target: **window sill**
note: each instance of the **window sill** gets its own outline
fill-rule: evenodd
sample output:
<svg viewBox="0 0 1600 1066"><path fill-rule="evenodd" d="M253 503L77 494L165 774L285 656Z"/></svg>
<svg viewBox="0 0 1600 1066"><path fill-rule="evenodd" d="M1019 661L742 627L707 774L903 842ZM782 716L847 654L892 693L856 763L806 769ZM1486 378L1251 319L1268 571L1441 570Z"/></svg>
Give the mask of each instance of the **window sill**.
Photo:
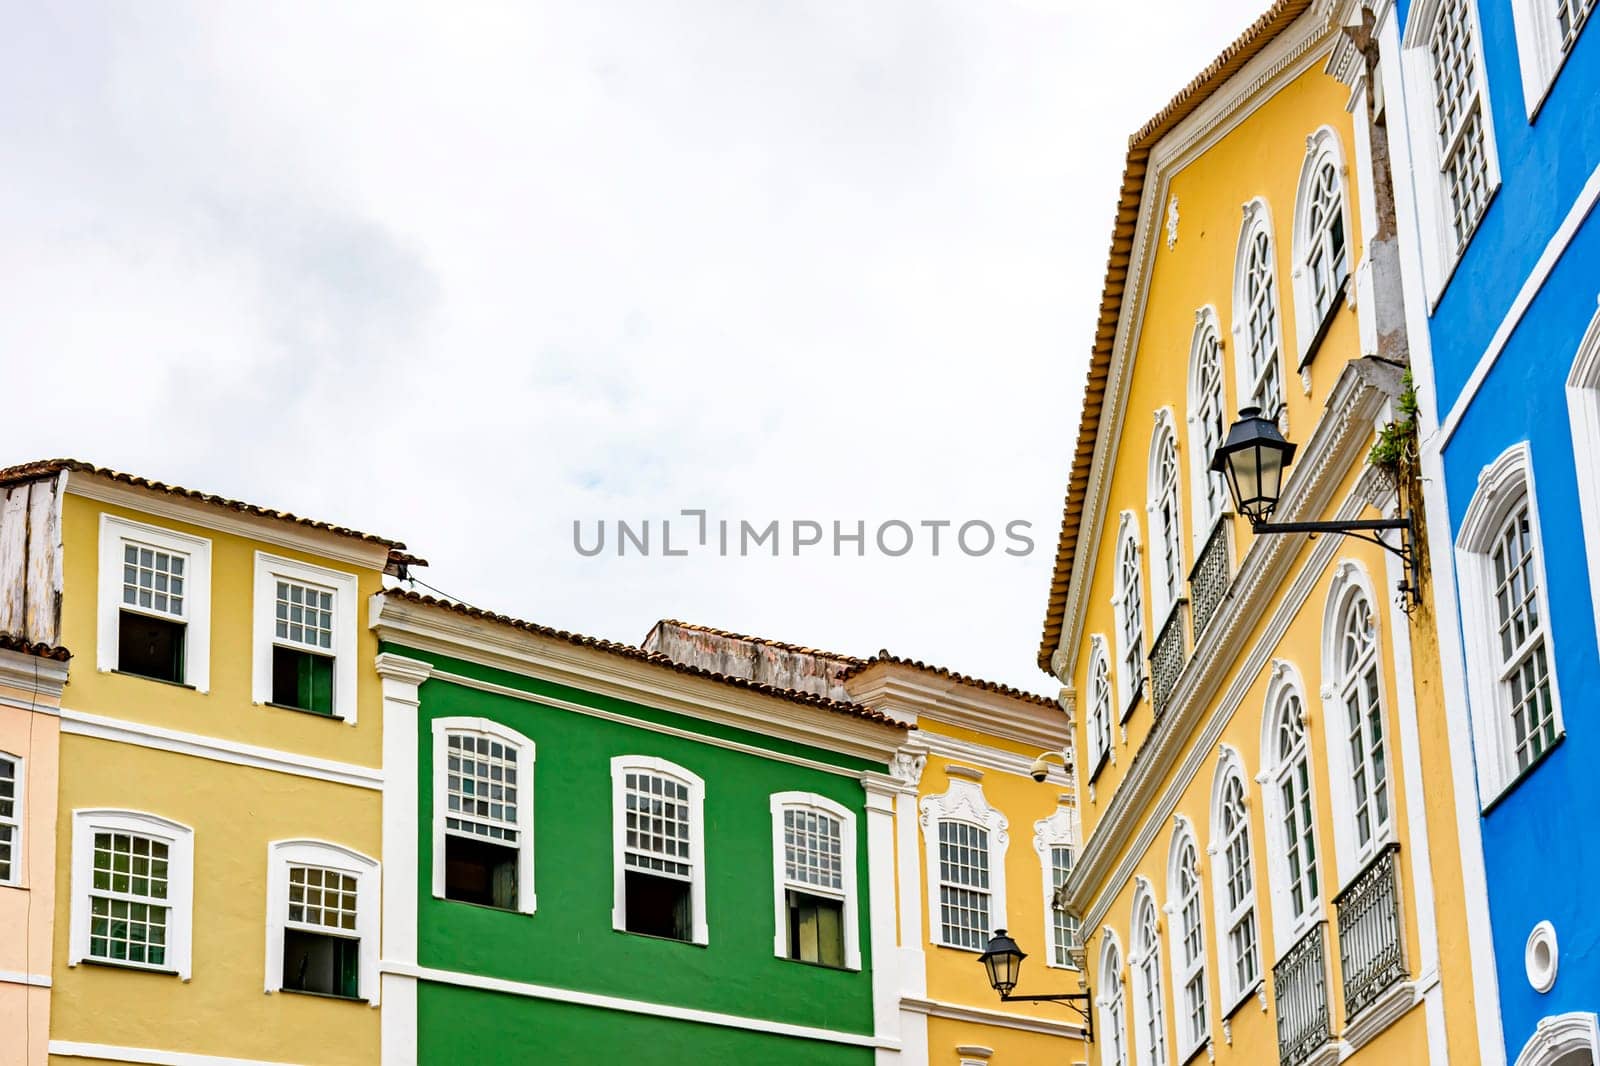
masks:
<svg viewBox="0 0 1600 1066"><path fill-rule="evenodd" d="M1480 816L1486 817L1515 791L1561 746L1567 733L1563 730L1555 739L1534 761L1518 772L1504 784L1502 788L1481 807Z"/></svg>
<svg viewBox="0 0 1600 1066"><path fill-rule="evenodd" d="M1312 363L1331 328L1346 297L1351 283L1352 275L1347 272L1343 280L1334 291L1329 307L1325 310L1321 319L1304 354L1299 361L1296 368L1297 372L1303 371Z"/></svg>
<svg viewBox="0 0 1600 1066"><path fill-rule="evenodd" d="M194 685L184 682L177 682L142 674L116 669L107 672L118 676L138 679L191 691L199 691Z"/></svg>
<svg viewBox="0 0 1600 1066"><path fill-rule="evenodd" d="M287 994L334 1001L365 1005L369 1002L366 998L359 996L349 996L331 993L324 993L308 990L284 988L279 988L272 991Z"/></svg>
<svg viewBox="0 0 1600 1066"><path fill-rule="evenodd" d="M798 965L839 973L858 973L862 970L860 966L834 965L794 958L787 956L775 956L783 961L794 963Z"/></svg>
<svg viewBox="0 0 1600 1066"><path fill-rule="evenodd" d="M1148 677L1142 676L1136 686L1132 697L1120 715L1118 725L1125 725L1130 719L1142 701L1144 689L1148 681Z"/></svg>
<svg viewBox="0 0 1600 1066"><path fill-rule="evenodd" d="M953 950L977 955L981 955L984 949L946 943L934 940L936 941L931 941L932 946L949 950Z"/></svg>
<svg viewBox="0 0 1600 1066"><path fill-rule="evenodd" d="M346 721L341 716L331 713L326 713L304 708L269 701L261 705L269 708L293 712L324 720L339 722Z"/></svg>
<svg viewBox="0 0 1600 1066"><path fill-rule="evenodd" d="M1223 1016L1223 1021L1231 1021L1250 1000L1257 997L1264 987L1262 979L1257 979L1238 999L1226 1012Z"/></svg>
<svg viewBox="0 0 1600 1066"><path fill-rule="evenodd" d="M439 893L434 893L433 898L439 901L502 914L517 915L531 915L533 911L525 911L517 907L504 907L453 898Z"/></svg>
<svg viewBox="0 0 1600 1066"><path fill-rule="evenodd" d="M134 962L85 957L73 965L84 965L115 970L149 974L155 976L180 977L179 972L173 969L145 965Z"/></svg>
<svg viewBox="0 0 1600 1066"><path fill-rule="evenodd" d="M1210 1042L1210 1037L1199 1042L1195 1047L1185 1054L1180 1055L1179 1062L1179 1066L1187 1066L1199 1058L1207 1049Z"/></svg>
<svg viewBox="0 0 1600 1066"><path fill-rule="evenodd" d="M1087 779L1088 784L1093 785L1109 762L1109 758L1110 752L1108 748L1100 753L1096 762Z"/></svg>
<svg viewBox="0 0 1600 1066"><path fill-rule="evenodd" d="M708 942L698 942L691 939L682 939L632 931L614 927L614 932L623 935L653 941L665 943L680 944L685 946L704 949L708 947Z"/></svg>

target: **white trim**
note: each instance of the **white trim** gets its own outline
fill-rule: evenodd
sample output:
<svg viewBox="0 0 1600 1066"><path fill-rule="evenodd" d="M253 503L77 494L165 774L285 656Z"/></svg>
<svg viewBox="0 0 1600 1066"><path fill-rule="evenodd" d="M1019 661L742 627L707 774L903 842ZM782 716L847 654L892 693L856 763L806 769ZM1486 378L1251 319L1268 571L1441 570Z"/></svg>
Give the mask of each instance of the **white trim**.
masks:
<svg viewBox="0 0 1600 1066"><path fill-rule="evenodd" d="M1576 351L1566 383L1566 395L1573 445L1573 451L1590 589L1591 606L1595 614L1596 634L1600 640L1600 309L1592 317ZM1599 10L1591 17L1600 18Z"/></svg>
<svg viewBox="0 0 1600 1066"><path fill-rule="evenodd" d="M1326 165L1333 166L1338 187L1339 211L1343 227L1346 285L1352 273L1355 255L1354 236L1351 220L1348 169L1342 143L1336 131L1330 125L1322 125L1306 138L1306 152L1299 178L1294 209L1291 243L1292 255L1292 276L1297 338L1296 365L1305 364L1324 316L1333 314L1339 302L1338 289L1340 282L1330 279L1332 304L1320 314L1316 313L1313 283L1309 263L1312 253L1319 250L1310 243L1309 212L1316 193L1317 180Z"/></svg>
<svg viewBox="0 0 1600 1066"><path fill-rule="evenodd" d="M1220 745L1209 802L1210 820L1210 842L1205 847L1212 860L1212 883L1218 958L1218 976L1221 999L1216 1012L1224 1018L1263 978L1259 895L1259 874L1252 840L1250 779L1239 752L1228 744ZM1246 867L1250 880L1248 897L1236 908L1230 910L1226 900L1227 882L1227 839L1221 816L1226 784L1235 777L1242 784L1244 800L1244 838L1247 846ZM1254 925L1253 980L1242 985L1238 981L1230 941L1232 930L1249 914Z"/></svg>
<svg viewBox="0 0 1600 1066"><path fill-rule="evenodd" d="M1441 422L1435 435L1440 452L1449 443L1493 367L1519 324L1565 251L1600 198L1600 166L1596 166L1557 229L1551 236L1538 260L1533 266L1465 383L1456 395L1449 411ZM1416 329L1407 329L1413 339L1416 335Z"/></svg>
<svg viewBox="0 0 1600 1066"><path fill-rule="evenodd" d="M1495 585L1490 554L1509 510L1525 501L1529 517L1533 575L1538 584L1536 601L1545 649L1555 734L1558 738L1564 729L1555 645L1548 604L1548 582L1533 467L1528 443L1524 441L1511 446L1479 473L1477 489L1458 527L1455 550L1456 566L1459 577L1463 636L1466 643L1468 701L1471 711L1480 790L1483 803L1490 803L1517 781L1523 771L1516 766L1516 741L1511 732L1511 708L1506 704L1500 667L1502 659L1494 637L1498 624L1494 616Z"/></svg>
<svg viewBox="0 0 1600 1066"><path fill-rule="evenodd" d="M1009 846L1008 821L1004 813L990 804L984 794L980 782L951 774L950 770L960 767L947 767L948 787L944 793L923 797L918 804L925 851L929 942L935 946L964 951L982 950L945 942L943 938L941 896L939 824L945 822L964 822L987 832L989 875L989 924L985 934L992 936L995 930L1007 927L1005 856Z"/></svg>
<svg viewBox="0 0 1600 1066"><path fill-rule="evenodd" d="M900 959L897 946L895 806L907 785L886 773L863 776L865 819L864 840L867 856L867 919L873 964L871 977L875 1033L881 1038L898 1041L902 1039L903 1026L899 1008L900 982Z"/></svg>
<svg viewBox="0 0 1600 1066"><path fill-rule="evenodd" d="M909 996L901 999L901 1010L912 1014L1011 1030L1081 1040L1085 1038L1082 1024L969 1006L938 1000ZM906 1062L915 1066L925 1060L907 1057Z"/></svg>
<svg viewBox="0 0 1600 1066"><path fill-rule="evenodd" d="M769 804L772 822L774 908L774 955L782 959L789 959L786 894L789 889L841 901L845 959L844 968L851 970L861 969L857 882L857 839L855 814L842 805L817 794L798 791L772 793ZM802 881L791 881L786 877L783 814L787 809L804 810L808 807L839 822L841 843L841 889L835 889Z"/></svg>
<svg viewBox="0 0 1600 1066"><path fill-rule="evenodd" d="M1557 75L1575 46L1577 37L1595 16L1592 12L1573 36L1573 40L1565 49L1559 36L1556 17L1551 0L1512 0L1511 4L1523 95L1528 122L1532 123L1553 85ZM1574 7L1579 6L1583 0L1576 0Z"/></svg>
<svg viewBox="0 0 1600 1066"><path fill-rule="evenodd" d="M68 967L89 961L158 972L175 972L185 982L192 977L194 851L193 828L156 815L121 809L74 809L71 848L71 885ZM168 873L166 959L162 967L94 958L89 955L91 919L89 898L93 883L94 836L96 832L128 832L160 840L168 846Z"/></svg>
<svg viewBox="0 0 1600 1066"><path fill-rule="evenodd" d="M17 887L26 887L27 881L24 875L25 860L27 788L24 756L0 749L0 760L12 763L13 817L0 819L0 826L6 826L12 829L10 866L10 877L0 878L0 886Z"/></svg>
<svg viewBox="0 0 1600 1066"><path fill-rule="evenodd" d="M1322 902L1326 896L1326 867L1316 826L1317 791L1310 728L1311 708L1302 676L1291 662L1275 658L1271 663L1261 715L1260 783L1263 802L1262 821L1266 846L1275 958L1281 957L1323 914ZM1293 763L1282 763L1278 750L1279 723L1289 711L1291 701L1299 703L1300 739L1299 758L1306 763L1307 789L1313 809L1312 824L1311 870L1302 867L1301 875L1306 897L1300 915L1292 913L1289 848L1301 849L1306 828L1300 824L1304 810L1294 812L1298 838L1291 844L1283 836L1286 815L1281 796L1286 781L1293 774ZM1315 892L1310 892L1313 877L1316 882ZM1291 791L1299 792L1290 779Z"/></svg>
<svg viewBox="0 0 1600 1066"><path fill-rule="evenodd" d="M1249 341L1250 301L1247 289L1248 268L1256 236L1264 232L1267 238L1267 267L1271 289L1272 334L1266 340L1275 350L1279 410L1262 410L1263 417L1276 417L1280 431L1288 433L1287 413L1288 371L1283 335L1283 296L1278 267L1278 250L1275 227L1269 205L1263 197L1257 195L1243 205L1234 264L1231 318L1235 372L1236 408L1255 404L1254 395L1257 379L1251 368L1252 351Z"/></svg>
<svg viewBox="0 0 1600 1066"><path fill-rule="evenodd" d="M63 708L61 712L61 732L174 753L365 789L382 789L385 775L381 770L191 733Z"/></svg>
<svg viewBox="0 0 1600 1066"><path fill-rule="evenodd" d="M978 767L985 770L1022 777L1030 776L1033 759L987 744L958 738L920 728L917 734L919 744L930 753L939 755L953 761ZM1072 778L1062 767L1052 764L1047 767L1046 782L1061 787L1071 786ZM1062 738L1058 735L1053 742L1059 744Z"/></svg>
<svg viewBox="0 0 1600 1066"><path fill-rule="evenodd" d="M1168 902L1166 906L1170 963L1168 967L1173 1001L1176 1061L1185 1062L1209 1039L1213 1013L1210 999L1203 881L1200 856L1202 852L1193 826L1187 817L1178 814L1169 849L1167 868L1168 878ZM1190 870L1200 938L1199 952L1193 965L1187 964L1183 913L1186 897L1180 878L1180 861L1186 848L1193 853L1194 866ZM1200 982L1201 1010L1204 1021L1203 1031L1195 1041L1188 1038L1190 1011L1186 996L1187 985L1197 976Z"/></svg>
<svg viewBox="0 0 1600 1066"><path fill-rule="evenodd" d="M1130 1020L1126 1007L1122 969L1122 954L1117 935L1113 929L1106 927L1101 933L1102 942L1098 977L1101 991L1094 1002L1099 1014L1095 1028L1097 1034L1096 1043L1106 1045L1101 1052L1101 1066L1128 1066L1129 1033L1125 1023Z"/></svg>
<svg viewBox="0 0 1600 1066"><path fill-rule="evenodd" d="M852 1046L898 1050L898 1043L869 1034L860 1034L644 1001L421 966L404 966L384 962L384 974L401 974L422 980L519 996L629 1013Z"/></svg>
<svg viewBox="0 0 1600 1066"><path fill-rule="evenodd" d="M1131 510L1123 510L1112 559L1113 575L1113 591L1111 599L1114 615L1114 641L1116 652L1113 673L1116 679L1117 717L1123 723L1136 704L1148 672L1147 662L1149 634L1146 628L1144 567L1138 516ZM1130 623L1127 609L1130 590L1134 593L1138 603L1138 618L1131 620L1137 623L1138 649L1128 648ZM1130 549L1133 553L1132 590L1124 580L1125 556ZM1137 679L1133 678L1129 663L1135 661L1139 664Z"/></svg>
<svg viewBox="0 0 1600 1066"><path fill-rule="evenodd" d="M418 866L420 825L418 717L419 713L419 687L431 672L431 663L385 651L377 656L374 665L381 680L383 757L386 770L382 799L382 841L384 857L391 869L405 872L389 878L382 897L381 958L387 964L415 965L418 954ZM383 1006L380 1022L380 1061L391 1066L415 1066L417 1059L417 992L415 979L379 970Z"/></svg>
<svg viewBox="0 0 1600 1066"><path fill-rule="evenodd" d="M1167 1027L1164 983L1161 977L1160 911L1153 886L1146 878L1137 877L1128 936L1132 942L1129 960L1133 998L1133 1044L1136 1062L1143 1066L1168 1066ZM1151 1038L1151 1029L1156 1030L1157 1045Z"/></svg>
<svg viewBox="0 0 1600 1066"><path fill-rule="evenodd" d="M1457 248L1452 229L1451 208L1440 156L1430 38L1435 21L1448 0L1419 0L1408 10L1400 60L1406 85L1403 118L1417 194L1417 233L1427 311L1437 305L1455 267L1487 213L1501 182L1492 105L1485 73L1482 30L1476 0L1463 0L1472 37L1474 86L1484 141L1486 195L1483 211L1473 223L1473 232ZM1475 106L1469 101L1462 110Z"/></svg>
<svg viewBox="0 0 1600 1066"><path fill-rule="evenodd" d="M48 988L52 987L52 978L47 974L34 974L18 971L0 971L0 984L15 984L33 987Z"/></svg>
<svg viewBox="0 0 1600 1066"><path fill-rule="evenodd" d="M704 806L705 788L703 779L680 765L664 759L640 755L620 755L611 759L612 794L614 898L612 916L614 930L626 933L626 881L625 848L626 842L625 775L630 770L673 778L688 788L690 848L691 930L689 942L703 946L709 942L706 895L708 857L705 846Z"/></svg>
<svg viewBox="0 0 1600 1066"><path fill-rule="evenodd" d="M184 557L187 563L183 615L156 614L152 616L185 623L183 683L204 694L209 691L211 620L211 541L101 512L100 519L96 665L100 672L118 671L120 619L122 608L123 543L130 541Z"/></svg>
<svg viewBox="0 0 1600 1066"><path fill-rule="evenodd" d="M1077 967L1071 963L1071 951L1079 945L1067 944L1069 963L1063 964L1056 962L1057 945L1055 931L1056 909L1053 902L1055 895L1053 852L1055 848L1067 848L1074 863L1078 853L1078 838L1076 809L1067 794L1058 797L1058 807L1052 814L1034 822L1033 846L1041 865L1043 900L1044 961L1048 967L1076 971Z"/></svg>
<svg viewBox="0 0 1600 1066"><path fill-rule="evenodd" d="M1570 1053L1588 1050L1591 1063L1600 1057L1600 1020L1594 1012L1570 1012L1564 1014L1542 1018L1516 1060L1516 1066L1558 1066Z"/></svg>
<svg viewBox="0 0 1600 1066"><path fill-rule="evenodd" d="M1557 980L1559 963L1559 947L1555 928L1549 920L1543 920L1536 924L1531 931L1525 944L1525 969L1527 978L1534 991L1542 994L1550 992Z"/></svg>
<svg viewBox="0 0 1600 1066"><path fill-rule="evenodd" d="M434 718L431 725L432 779L434 800L431 814L432 838L432 896L446 900L446 876L445 847L447 807L447 736L452 733L485 735L507 745L514 751L518 779L515 827L518 834L518 843L516 911L526 914L536 913L534 785L536 765L536 747L535 742L512 728L484 717L457 717Z"/></svg>
<svg viewBox="0 0 1600 1066"><path fill-rule="evenodd" d="M275 1060L261 1060L209 1055L169 1050L62 1040L50 1040L47 1050L51 1056L88 1058L110 1062L144 1064L148 1066L294 1066L292 1064Z"/></svg>
<svg viewBox="0 0 1600 1066"><path fill-rule="evenodd" d="M1087 682L1089 708L1085 720L1085 734L1088 757L1084 779L1091 780L1100 765L1102 757L1110 756L1114 763L1115 746L1112 740L1112 730L1115 725L1116 711L1115 676L1106 640L1102 634L1091 634L1090 639L1091 652L1089 659ZM1103 705L1098 701L1096 688L1097 674L1100 669L1105 669L1108 696Z"/></svg>
<svg viewBox="0 0 1600 1066"><path fill-rule="evenodd" d="M0 706L9 706L23 711L54 715L59 713L59 703L69 671L68 663L8 649L0 649L0 686L11 687L34 695L31 699L21 699L0 695Z"/></svg>
<svg viewBox="0 0 1600 1066"><path fill-rule="evenodd" d="M353 877L357 882L355 938L359 941L358 996L376 1007L379 1003L379 919L382 891L381 869L377 860L347 847L320 840L293 839L269 842L267 850L265 993L282 991L283 954L289 902L289 870L292 865L306 865L330 869Z"/></svg>
<svg viewBox="0 0 1600 1066"><path fill-rule="evenodd" d="M1192 519L1192 553L1197 560L1217 523L1228 510L1228 491L1222 476L1209 470L1210 452L1225 439L1228 422L1228 395L1224 362L1228 348L1215 306L1208 304L1196 310L1188 364L1187 410L1188 434L1187 464L1189 469ZM1216 441L1208 446L1206 429L1201 414L1206 398L1203 394L1200 373L1202 352L1208 336L1216 341L1217 413ZM1214 511L1201 505L1215 485L1217 506Z"/></svg>
<svg viewBox="0 0 1600 1066"><path fill-rule="evenodd" d="M335 660L332 716L356 725L358 702L357 665L357 637L359 630L359 599L357 575L257 551L254 555L254 587L252 644L253 652L252 699L258 705L273 703L273 648L279 644L297 650L310 650L303 646L275 639L276 580L280 578L307 585L324 587L334 592L333 616L334 638L329 654Z"/></svg>
<svg viewBox="0 0 1600 1066"><path fill-rule="evenodd" d="M1177 602L1183 598L1189 570L1185 561L1182 497L1183 469L1175 417L1170 407L1162 407L1156 414L1148 454L1146 507L1152 546L1151 616L1154 634L1160 634ZM1171 531L1162 516L1164 505L1160 472L1163 447L1169 443L1172 449L1173 463L1171 490ZM1166 538L1172 537L1176 558L1176 589L1167 589L1165 569ZM1157 580L1156 570L1163 571Z"/></svg>

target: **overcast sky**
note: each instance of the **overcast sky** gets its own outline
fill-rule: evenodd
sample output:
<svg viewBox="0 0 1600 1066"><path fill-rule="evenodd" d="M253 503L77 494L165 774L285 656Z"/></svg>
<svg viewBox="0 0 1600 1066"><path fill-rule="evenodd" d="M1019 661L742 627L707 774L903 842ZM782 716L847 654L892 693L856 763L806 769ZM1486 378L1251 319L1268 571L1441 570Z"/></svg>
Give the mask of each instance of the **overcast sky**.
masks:
<svg viewBox="0 0 1600 1066"><path fill-rule="evenodd" d="M1266 0L703 2L589 0L505 6L4 3L0 69L0 364L9 397L0 424L0 465L62 454L399 538L433 562L421 578L479 607L634 643L662 616L864 655L880 648L1053 694L1034 662L1126 138L1256 16ZM713 521L783 522L782 557L721 555L679 511L698 507ZM991 553L968 557L944 534L935 558L923 521L988 522L1001 536ZM616 556L615 521L653 524L652 554ZM892 519L912 526L912 550L890 558L872 541ZM866 556L833 556L834 522L867 528ZM1032 554L1004 555L1010 521L1031 522ZM824 542L793 556L793 521L821 523ZM590 559L573 550L574 520L589 547L606 522L606 551ZM659 521L674 517L673 550L661 556Z"/></svg>

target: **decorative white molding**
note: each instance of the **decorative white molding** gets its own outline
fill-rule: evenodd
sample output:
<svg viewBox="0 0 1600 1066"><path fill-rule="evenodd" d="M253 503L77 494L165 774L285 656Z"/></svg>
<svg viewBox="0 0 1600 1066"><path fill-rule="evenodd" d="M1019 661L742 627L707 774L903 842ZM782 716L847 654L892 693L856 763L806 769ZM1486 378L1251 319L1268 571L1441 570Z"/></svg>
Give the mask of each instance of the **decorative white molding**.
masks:
<svg viewBox="0 0 1600 1066"><path fill-rule="evenodd" d="M1347 1019L1340 1037L1349 1050L1344 1056L1357 1051L1397 1021L1423 1000L1422 992L1414 982L1406 981L1393 985L1365 1007L1354 1019Z"/></svg>
<svg viewBox="0 0 1600 1066"><path fill-rule="evenodd" d="M1078 832L1076 811L1069 795L1058 796L1058 809L1050 815L1034 822L1033 848L1039 859L1042 874L1044 955L1045 964L1052 968L1077 969L1069 964L1064 966L1056 961L1055 914L1054 900L1056 895L1053 865L1053 848L1067 847L1074 861L1077 855Z"/></svg>
<svg viewBox="0 0 1600 1066"><path fill-rule="evenodd" d="M333 647L327 651L334 660L332 716L355 726L358 712L358 688L359 580L358 575L258 551L254 553L254 601L252 607L252 701L257 704L273 703L273 648L278 644L275 634L276 581L280 577L303 585L320 586L333 592ZM284 641L283 646L298 650L309 646Z"/></svg>
<svg viewBox="0 0 1600 1066"><path fill-rule="evenodd" d="M134 969L173 974L186 983L192 976L194 857L193 828L157 815L124 809L73 809L70 850L69 942L68 967L75 967L86 961L102 961L90 955L91 941L90 895L93 890L94 868L94 837L97 832L135 833L164 843L168 849L167 919L165 960L160 965L126 962L113 963Z"/></svg>
<svg viewBox="0 0 1600 1066"><path fill-rule="evenodd" d="M988 845L990 914L988 932L1007 927L1006 882L1005 856L1009 846L1008 821L1003 812L990 805L978 781L948 774L947 768L948 789L943 793L924 797L918 805L926 856L929 939L934 945L959 950L974 950L961 945L946 943L942 937L939 866L939 824L946 821L965 822L987 832Z"/></svg>
<svg viewBox="0 0 1600 1066"><path fill-rule="evenodd" d="M1315 250L1310 244L1310 209L1315 198L1317 179L1328 164L1332 164L1338 177L1339 212L1344 234L1346 270L1350 273L1356 250L1354 242L1356 231L1351 224L1350 196L1344 147L1338 134L1331 126L1323 125L1307 136L1306 155L1299 178L1293 216L1291 242L1293 270L1292 274L1296 329L1296 366L1302 367L1302 387L1309 396L1310 377L1306 363L1314 339L1322 323L1315 309L1314 282L1309 266L1310 257Z"/></svg>
<svg viewBox="0 0 1600 1066"><path fill-rule="evenodd" d="M1555 928L1549 920L1543 920L1536 924L1530 933L1525 946L1525 972L1530 985L1535 991L1542 994L1551 991L1557 979L1559 963L1559 948Z"/></svg>
<svg viewBox="0 0 1600 1066"><path fill-rule="evenodd" d="M446 899L446 866L448 746L448 735L487 736L508 748L513 754L517 776L517 801L515 807L515 828L518 836L517 859L516 911L532 915L537 911L535 858L536 842L534 799L537 748L534 741L502 723L479 717L442 717L431 722L432 779L434 804L431 814L432 838L432 893L435 898ZM501 840L490 843L506 844Z"/></svg>
<svg viewBox="0 0 1600 1066"><path fill-rule="evenodd" d="M1166 231L1167 235L1167 248L1170 250L1174 248L1178 240L1179 222L1179 201L1177 196L1173 195L1170 200L1167 213Z"/></svg>
<svg viewBox="0 0 1600 1066"><path fill-rule="evenodd" d="M156 1049L62 1040L50 1040L47 1050L52 1057L85 1058L120 1063L144 1064L148 1066L293 1066L293 1064L272 1060L261 1060L209 1055L163 1049Z"/></svg>
<svg viewBox="0 0 1600 1066"><path fill-rule="evenodd" d="M375 1007L379 1005L379 928L382 892L382 874L377 860L352 849L326 841L299 839L270 842L268 846L265 975L264 991L269 994L283 990L284 947L289 905L289 875L291 865L305 865L330 869L353 877L356 882L356 925L354 931L358 940L358 995Z"/></svg>
<svg viewBox="0 0 1600 1066"><path fill-rule="evenodd" d="M17 971L0 971L0 984L15 984L43 988L53 987L51 977L47 974L35 974Z"/></svg>
<svg viewBox="0 0 1600 1066"><path fill-rule="evenodd" d="M1566 384L1566 395L1572 439L1592 609L1595 615L1596 635L1600 639L1600 310L1596 310L1576 350Z"/></svg>
<svg viewBox="0 0 1600 1066"><path fill-rule="evenodd" d="M25 701L0 696L0 705L11 706L21 710L52 714L59 713L59 701L68 677L69 663L0 648L0 688L14 688L26 693L34 693L38 698Z"/></svg>
<svg viewBox="0 0 1600 1066"><path fill-rule="evenodd" d="M1515 1066L1555 1066L1566 1061L1569 1055L1581 1062L1581 1052L1588 1051L1590 1061L1600 1060L1600 1020L1594 1012L1572 1012L1559 1015L1546 1017L1538 1022L1534 1033L1517 1057Z"/></svg>
<svg viewBox="0 0 1600 1066"><path fill-rule="evenodd" d="M124 543L129 543L180 556L186 563L181 615L129 607L131 611L168 621L184 623L183 684L203 694L209 691L211 624L211 540L101 512L99 525L96 666L102 673L119 670L121 614L123 610Z"/></svg>

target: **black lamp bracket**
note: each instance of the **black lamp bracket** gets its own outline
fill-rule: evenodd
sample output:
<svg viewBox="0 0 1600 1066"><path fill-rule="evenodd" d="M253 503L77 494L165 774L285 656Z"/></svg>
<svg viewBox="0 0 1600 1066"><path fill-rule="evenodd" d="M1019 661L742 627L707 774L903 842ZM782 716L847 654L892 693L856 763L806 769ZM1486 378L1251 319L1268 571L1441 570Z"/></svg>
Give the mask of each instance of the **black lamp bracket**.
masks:
<svg viewBox="0 0 1600 1066"><path fill-rule="evenodd" d="M1400 558L1405 567L1405 576L1398 587L1401 609L1409 615L1417 606L1419 597L1418 562L1414 541L1416 531L1410 514L1394 518L1376 519L1355 519L1344 521L1261 522L1251 524L1253 534L1329 533L1351 536L1381 547ZM1400 536L1398 545L1386 540L1379 533L1398 529Z"/></svg>
<svg viewBox="0 0 1600 1066"><path fill-rule="evenodd" d="M1015 995L1002 993L1000 997L1002 1002L1057 1002L1065 1005L1082 1019L1086 1041L1093 1044L1093 1013L1091 992L1086 988L1083 992L1048 995Z"/></svg>

